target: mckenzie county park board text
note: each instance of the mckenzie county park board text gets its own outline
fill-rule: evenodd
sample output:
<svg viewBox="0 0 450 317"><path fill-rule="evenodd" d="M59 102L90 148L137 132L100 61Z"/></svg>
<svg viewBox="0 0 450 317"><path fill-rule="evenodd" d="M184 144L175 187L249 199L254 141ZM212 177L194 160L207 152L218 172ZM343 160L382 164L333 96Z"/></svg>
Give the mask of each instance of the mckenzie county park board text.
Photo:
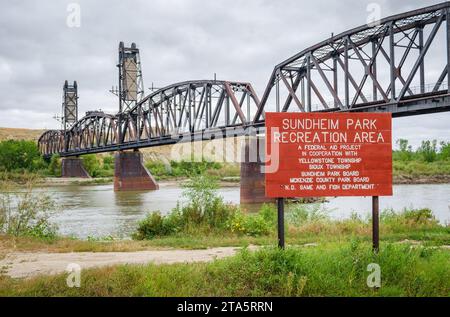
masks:
<svg viewBox="0 0 450 317"><path fill-rule="evenodd" d="M267 155L265 172L266 184L266 196L275 198L280 197L367 196L385 196L392 195L392 118L390 113L266 113L266 151Z"/></svg>

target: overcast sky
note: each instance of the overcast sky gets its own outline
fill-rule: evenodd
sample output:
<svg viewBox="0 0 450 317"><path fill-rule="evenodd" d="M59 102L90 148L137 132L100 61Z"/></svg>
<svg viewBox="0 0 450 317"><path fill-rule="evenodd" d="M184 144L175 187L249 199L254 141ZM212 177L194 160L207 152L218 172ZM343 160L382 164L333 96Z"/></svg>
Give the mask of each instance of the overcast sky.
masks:
<svg viewBox="0 0 450 317"><path fill-rule="evenodd" d="M108 91L112 85L117 85L117 52L119 40L127 43L136 42L140 49L145 88L151 86L152 81L158 87L190 79L210 79L216 72L219 79L225 79L251 82L261 97L274 66L294 54L328 37L331 32L338 33L365 23L368 15L367 5L374 2L380 5L382 17L433 4L440 1L415 0L411 1L372 1L350 0L333 1L265 0L207 0L85 1L29 1L3 1L0 13L0 127L46 128L58 128L59 124L51 117L61 112L62 86L65 80L78 80L80 116L87 110L98 109L115 113L118 109L118 99ZM394 119L394 139L409 138L415 146L423 139L450 140L450 113ZM67 22L69 3L78 3L81 9L80 27L69 27Z"/></svg>

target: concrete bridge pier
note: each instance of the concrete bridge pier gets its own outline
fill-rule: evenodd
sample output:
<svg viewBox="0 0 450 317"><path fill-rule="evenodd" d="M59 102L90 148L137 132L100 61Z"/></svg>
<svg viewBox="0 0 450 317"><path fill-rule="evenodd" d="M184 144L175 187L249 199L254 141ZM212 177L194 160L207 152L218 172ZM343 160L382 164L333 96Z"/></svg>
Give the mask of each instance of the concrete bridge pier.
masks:
<svg viewBox="0 0 450 317"><path fill-rule="evenodd" d="M246 137L241 149L240 187L240 204L253 204L274 202L274 199L265 197L265 176L261 169L265 163L265 137L248 136L250 137Z"/></svg>
<svg viewBox="0 0 450 317"><path fill-rule="evenodd" d="M136 150L131 152L119 151L115 156L114 191L128 191L151 190L158 190L159 186L151 174L143 164L143 160L142 153Z"/></svg>
<svg viewBox="0 0 450 317"><path fill-rule="evenodd" d="M74 177L81 178L90 178L90 176L84 167L82 159L78 157L67 157L61 159L61 176L64 178L70 178Z"/></svg>

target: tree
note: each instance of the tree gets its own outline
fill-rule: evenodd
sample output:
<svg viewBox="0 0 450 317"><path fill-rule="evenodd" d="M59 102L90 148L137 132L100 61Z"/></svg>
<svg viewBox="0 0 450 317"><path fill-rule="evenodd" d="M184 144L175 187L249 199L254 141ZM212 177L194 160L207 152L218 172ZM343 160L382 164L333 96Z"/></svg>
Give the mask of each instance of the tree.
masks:
<svg viewBox="0 0 450 317"><path fill-rule="evenodd" d="M96 177L98 172L100 168L100 163L96 155L94 154L90 154L82 156L83 164L83 165L88 173L93 177Z"/></svg>
<svg viewBox="0 0 450 317"><path fill-rule="evenodd" d="M32 141L26 141L9 140L0 142L0 169L10 171L22 169L27 170L34 170L42 165L42 160L36 143Z"/></svg>
<svg viewBox="0 0 450 317"><path fill-rule="evenodd" d="M60 156L57 154L53 154L50 161L48 168L49 173L54 176L61 176L61 163Z"/></svg>
<svg viewBox="0 0 450 317"><path fill-rule="evenodd" d="M440 159L445 160L449 160L450 158L450 142L441 142L440 156L439 154Z"/></svg>
<svg viewBox="0 0 450 317"><path fill-rule="evenodd" d="M436 160L437 156L437 140L430 141L428 140L426 141L422 141L422 143L417 152L420 153L425 162L432 162Z"/></svg>
<svg viewBox="0 0 450 317"><path fill-rule="evenodd" d="M396 141L396 143L399 147L399 151L394 151L394 156L397 160L402 161L409 161L412 159L413 155L412 147L413 146L409 145L409 141L405 139L400 139Z"/></svg>

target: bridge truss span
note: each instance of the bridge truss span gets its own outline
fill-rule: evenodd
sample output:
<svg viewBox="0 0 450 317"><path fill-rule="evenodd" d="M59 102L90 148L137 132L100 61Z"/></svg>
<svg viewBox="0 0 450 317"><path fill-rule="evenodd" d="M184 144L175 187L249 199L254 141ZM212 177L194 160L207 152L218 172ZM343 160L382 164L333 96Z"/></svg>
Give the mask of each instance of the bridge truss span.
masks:
<svg viewBox="0 0 450 317"><path fill-rule="evenodd" d="M130 112L122 114L123 118L121 129L122 142L142 141L174 134L193 133L197 131L227 127L235 125L244 126L251 123L251 119L257 112L259 100L251 84L238 82L202 80L184 82L172 85L159 90L147 96L135 107Z"/></svg>
<svg viewBox="0 0 450 317"><path fill-rule="evenodd" d="M397 111L402 112L401 106L409 104L401 101L448 93L448 75L450 54L449 43L450 39L449 2L392 16L370 24L361 26L331 37L298 53L275 67L261 101L261 106L253 121L261 121L264 111L294 111L298 112L327 111L390 111L395 116ZM434 112L439 111L438 107L425 106L413 108L420 113ZM446 108L448 104L439 104Z"/></svg>
<svg viewBox="0 0 450 317"><path fill-rule="evenodd" d="M176 143L181 139L198 138L199 134L202 139L234 127L242 128L251 124L251 120L258 110L259 100L253 88L250 83L210 80L200 80L196 81L188 81L171 85L153 92L141 100L132 108L128 111L114 115L107 114L98 111L90 112L66 132L57 130L47 131L39 140L39 148L46 157L56 153L64 156L113 151L123 149L134 149L142 147Z"/></svg>
<svg viewBox="0 0 450 317"><path fill-rule="evenodd" d="M177 83L144 95L140 65L139 50L134 43L129 49L121 43L119 47L119 113L112 115L92 111L66 131L53 130L45 132L39 140L39 149L44 156L48 157L56 153L62 156L69 156L172 144L182 141L199 140L255 133L255 129L264 129L265 112L351 112L356 111L391 112L393 117L450 111L450 1L439 4L399 14L340 33L304 50L275 66L261 99L258 98L251 84L244 82L202 80Z"/></svg>

